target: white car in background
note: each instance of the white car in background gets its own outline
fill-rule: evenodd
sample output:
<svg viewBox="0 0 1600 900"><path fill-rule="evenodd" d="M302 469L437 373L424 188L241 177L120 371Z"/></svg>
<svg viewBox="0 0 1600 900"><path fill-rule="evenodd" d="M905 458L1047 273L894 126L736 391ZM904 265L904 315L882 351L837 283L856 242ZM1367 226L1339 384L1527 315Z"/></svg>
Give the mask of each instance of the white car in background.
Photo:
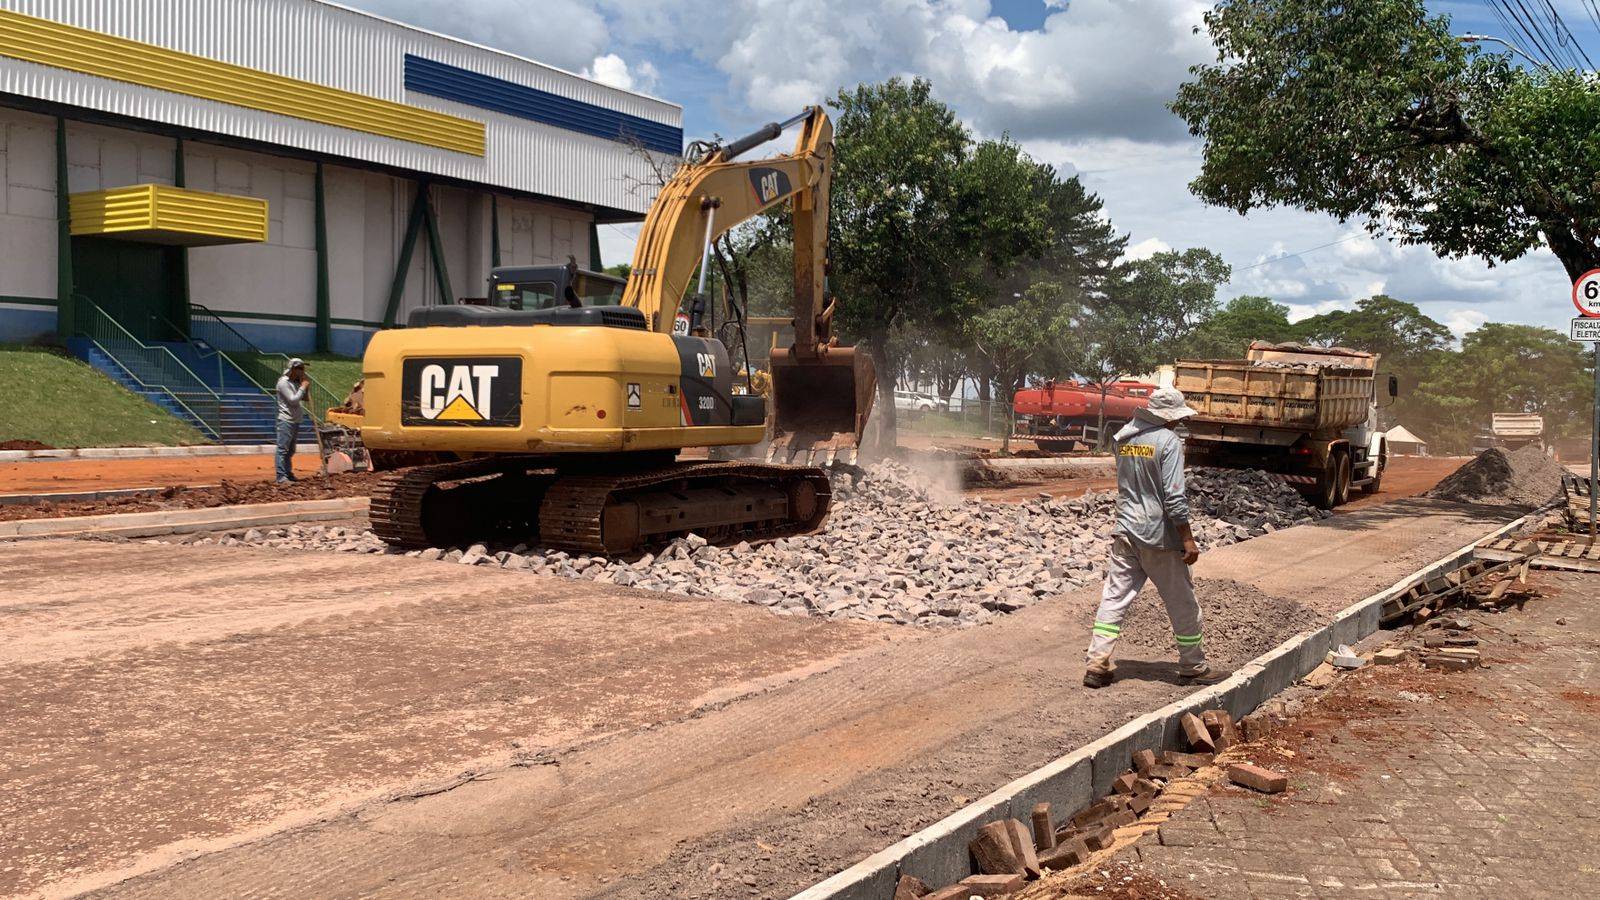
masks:
<svg viewBox="0 0 1600 900"><path fill-rule="evenodd" d="M942 411L948 408L946 402L931 394L916 391L896 390L894 394L895 407L897 411L924 413L937 410Z"/></svg>

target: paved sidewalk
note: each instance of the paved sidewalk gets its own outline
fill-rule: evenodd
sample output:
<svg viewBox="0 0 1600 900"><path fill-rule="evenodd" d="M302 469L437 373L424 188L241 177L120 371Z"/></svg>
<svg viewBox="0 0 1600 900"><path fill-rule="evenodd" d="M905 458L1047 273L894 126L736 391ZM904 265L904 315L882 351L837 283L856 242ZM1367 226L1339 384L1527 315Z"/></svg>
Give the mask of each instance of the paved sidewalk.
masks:
<svg viewBox="0 0 1600 900"><path fill-rule="evenodd" d="M1270 798L1230 786L1218 786L1118 857L1122 864L1075 886L1079 892L1142 897L1419 896L1591 896L1600 880L1600 627L1600 577L1565 573L1535 573L1533 582L1548 594L1519 612L1451 616L1470 620L1487 668L1446 675L1407 665L1369 668L1312 697L1270 740L1288 753L1263 753L1261 761L1290 774L1290 792Z"/></svg>

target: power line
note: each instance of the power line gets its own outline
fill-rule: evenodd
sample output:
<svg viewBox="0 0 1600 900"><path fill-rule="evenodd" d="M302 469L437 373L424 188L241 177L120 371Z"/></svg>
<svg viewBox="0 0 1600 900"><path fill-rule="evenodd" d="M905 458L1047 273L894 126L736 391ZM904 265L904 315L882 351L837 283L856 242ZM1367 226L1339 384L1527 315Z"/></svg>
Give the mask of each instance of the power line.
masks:
<svg viewBox="0 0 1600 900"><path fill-rule="evenodd" d="M1340 239L1301 251L1281 255L1247 266L1237 268L1233 270L1235 274L1268 265L1285 260L1302 256L1317 251L1365 237L1363 234L1353 234Z"/></svg>

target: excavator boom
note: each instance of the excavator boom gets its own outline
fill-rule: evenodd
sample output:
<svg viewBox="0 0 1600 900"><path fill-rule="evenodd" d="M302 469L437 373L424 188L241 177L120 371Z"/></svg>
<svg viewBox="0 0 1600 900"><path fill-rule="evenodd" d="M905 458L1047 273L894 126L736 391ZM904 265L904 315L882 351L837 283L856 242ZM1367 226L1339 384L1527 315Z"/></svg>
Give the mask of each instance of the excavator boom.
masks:
<svg viewBox="0 0 1600 900"><path fill-rule="evenodd" d="M789 203L793 217L794 289L792 304L793 342L772 354L772 457L787 462L853 460L868 422L875 393L875 373L869 359L852 348L838 346L831 333L835 300L826 292L829 191L832 175L832 126L821 107L814 106L785 123L771 123L748 136L711 150L704 159L683 166L664 186L641 229L623 304L641 309L651 330L666 332L678 325L680 309L696 270L705 264L708 247L722 234L777 204ZM766 159L739 162L738 155L775 138L791 125L800 125L794 152Z"/></svg>

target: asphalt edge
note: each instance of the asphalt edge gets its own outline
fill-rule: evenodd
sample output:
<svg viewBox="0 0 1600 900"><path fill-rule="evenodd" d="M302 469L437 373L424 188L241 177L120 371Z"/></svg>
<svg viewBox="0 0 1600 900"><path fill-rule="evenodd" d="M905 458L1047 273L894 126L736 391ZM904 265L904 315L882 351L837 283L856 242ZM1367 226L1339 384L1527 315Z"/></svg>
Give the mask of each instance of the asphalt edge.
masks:
<svg viewBox="0 0 1600 900"><path fill-rule="evenodd" d="M368 499L364 497L240 505L75 517L30 519L0 522L0 540L96 536L139 537L221 530L347 518L368 510Z"/></svg>
<svg viewBox="0 0 1600 900"><path fill-rule="evenodd" d="M1494 539L1524 524L1537 511L1518 518L1409 574L1390 587L1342 609L1322 628L1298 634L1241 667L1228 678L1142 716L1084 746L1018 778L903 840L792 896L789 900L890 900L900 875L913 875L932 885L952 884L970 874L968 843L983 824L1006 816L1028 822L1034 803L1049 802L1057 809L1076 810L1109 791L1112 780L1130 767L1132 753L1140 749L1162 750L1178 747L1181 715L1223 708L1238 720L1321 664L1327 651L1341 644L1352 644L1378 631L1382 602L1446 571L1459 567L1481 541Z"/></svg>
<svg viewBox="0 0 1600 900"><path fill-rule="evenodd" d="M189 458L193 457L270 454L277 450L274 444L204 445L149 447L116 447L30 450L0 450L0 462L54 461L78 459L134 459L157 458ZM317 444L300 444L296 448L296 453L317 454Z"/></svg>

